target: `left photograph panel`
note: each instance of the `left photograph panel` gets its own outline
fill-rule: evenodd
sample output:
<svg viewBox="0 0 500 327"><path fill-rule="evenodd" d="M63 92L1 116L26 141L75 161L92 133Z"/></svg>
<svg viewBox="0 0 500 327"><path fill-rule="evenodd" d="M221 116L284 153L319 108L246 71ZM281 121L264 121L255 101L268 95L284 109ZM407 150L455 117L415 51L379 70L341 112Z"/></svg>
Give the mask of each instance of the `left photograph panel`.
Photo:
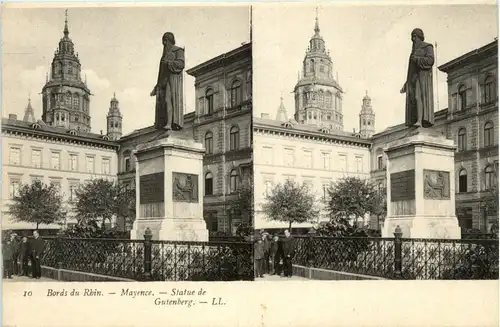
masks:
<svg viewBox="0 0 500 327"><path fill-rule="evenodd" d="M253 280L253 244L252 82L251 8L247 6L204 6L17 8L6 6L2 13L2 247L3 282L44 281L228 281Z"/></svg>

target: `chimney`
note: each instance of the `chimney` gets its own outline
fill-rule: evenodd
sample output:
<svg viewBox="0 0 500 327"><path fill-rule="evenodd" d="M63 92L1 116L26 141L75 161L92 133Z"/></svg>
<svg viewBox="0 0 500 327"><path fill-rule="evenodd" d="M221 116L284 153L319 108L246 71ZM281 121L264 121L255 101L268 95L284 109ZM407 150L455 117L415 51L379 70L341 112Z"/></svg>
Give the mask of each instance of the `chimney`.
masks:
<svg viewBox="0 0 500 327"><path fill-rule="evenodd" d="M17 114L9 114L9 120L17 120Z"/></svg>
<svg viewBox="0 0 500 327"><path fill-rule="evenodd" d="M264 119L269 119L269 114L267 113L261 113L261 118Z"/></svg>
<svg viewBox="0 0 500 327"><path fill-rule="evenodd" d="M103 135L103 130L100 130L100 135Z"/></svg>

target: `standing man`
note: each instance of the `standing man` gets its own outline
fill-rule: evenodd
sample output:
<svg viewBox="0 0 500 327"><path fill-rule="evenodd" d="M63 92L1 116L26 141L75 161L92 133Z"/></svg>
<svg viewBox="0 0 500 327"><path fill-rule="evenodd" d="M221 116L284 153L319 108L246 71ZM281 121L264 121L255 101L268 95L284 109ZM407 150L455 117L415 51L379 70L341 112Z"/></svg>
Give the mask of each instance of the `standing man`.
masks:
<svg viewBox="0 0 500 327"><path fill-rule="evenodd" d="M282 241L283 250L283 254L284 274L285 277L292 277L292 259L294 252L294 241L291 235L289 230L288 229L284 231L285 237Z"/></svg>
<svg viewBox="0 0 500 327"><path fill-rule="evenodd" d="M32 272L32 278L40 279L41 275L41 262L40 262L43 252L45 245L43 240L39 237L39 233L35 230L33 233L33 238L31 241L30 248L31 252Z"/></svg>
<svg viewBox="0 0 500 327"><path fill-rule="evenodd" d="M254 273L256 278L261 278L263 277L264 257L264 247L263 238L261 237L256 239L258 240L255 242L254 249Z"/></svg>
<svg viewBox="0 0 500 327"><path fill-rule="evenodd" d="M264 246L264 268L263 266L264 273L269 274L270 272L270 266L269 262L270 256L270 252L271 244L268 236L270 235L266 232L263 232L262 237L263 242Z"/></svg>
<svg viewBox="0 0 500 327"><path fill-rule="evenodd" d="M277 263L279 264L279 259L278 257L278 262L277 262L276 262L278 250L279 243L279 238L277 234L273 234L273 240L271 241L270 250L269 260L270 268L269 274L273 275L276 274L278 267Z"/></svg>
<svg viewBox="0 0 500 327"><path fill-rule="evenodd" d="M20 261L21 269L20 273L24 276L28 276L28 265L30 258L30 250L28 240L26 236L23 236L20 246Z"/></svg>
<svg viewBox="0 0 500 327"><path fill-rule="evenodd" d="M20 245L17 236L17 234L13 233L10 235L10 239L12 248L12 271L13 275L20 275L19 262L18 263L20 252Z"/></svg>
<svg viewBox="0 0 500 327"><path fill-rule="evenodd" d="M10 235L9 237L5 238L5 239L2 245L2 249L3 265L4 271L3 278L5 278L12 279L13 251L11 239Z"/></svg>

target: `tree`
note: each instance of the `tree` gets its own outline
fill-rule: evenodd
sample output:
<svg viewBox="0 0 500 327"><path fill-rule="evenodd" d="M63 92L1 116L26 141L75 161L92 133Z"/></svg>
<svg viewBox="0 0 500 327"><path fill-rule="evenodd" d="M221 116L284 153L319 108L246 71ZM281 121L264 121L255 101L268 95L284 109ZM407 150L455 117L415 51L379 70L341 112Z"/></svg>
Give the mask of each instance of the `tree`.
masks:
<svg viewBox="0 0 500 327"><path fill-rule="evenodd" d="M341 229L347 229L352 218L357 225L358 220L368 214L381 215L385 215L386 209L385 190L378 190L376 185L371 181L352 176L348 176L343 178L332 184L328 190L329 197L327 203L327 210L329 214L331 223Z"/></svg>
<svg viewBox="0 0 500 327"><path fill-rule="evenodd" d="M233 213L238 213L243 217L242 222L238 226L236 231L236 235L241 237L245 237L251 234L253 230L252 228L253 224L254 210L253 189L253 185L250 183L245 183L239 187L237 193L238 197L231 203L230 208Z"/></svg>
<svg viewBox="0 0 500 327"><path fill-rule="evenodd" d="M276 185L266 197L266 201L262 208L264 213L272 220L280 221L289 223L289 229L291 229L293 223L302 223L310 221L316 221L319 215L319 211L316 207L315 202L315 197L306 184L300 185L288 179L285 183Z"/></svg>
<svg viewBox="0 0 500 327"><path fill-rule="evenodd" d="M111 222L113 217L123 217L126 219L130 219L135 216L135 192L127 190L113 181L104 179L94 179L80 187L76 192L76 201L74 209L79 225L92 225L100 222L101 230L105 230L105 225L107 221Z"/></svg>
<svg viewBox="0 0 500 327"><path fill-rule="evenodd" d="M9 213L15 221L27 222L36 224L36 229L38 229L40 224L49 224L61 222L65 218L65 213L62 207L62 197L59 193L58 188L54 185L47 185L37 181L31 184L25 184L21 186L17 194L9 205Z"/></svg>

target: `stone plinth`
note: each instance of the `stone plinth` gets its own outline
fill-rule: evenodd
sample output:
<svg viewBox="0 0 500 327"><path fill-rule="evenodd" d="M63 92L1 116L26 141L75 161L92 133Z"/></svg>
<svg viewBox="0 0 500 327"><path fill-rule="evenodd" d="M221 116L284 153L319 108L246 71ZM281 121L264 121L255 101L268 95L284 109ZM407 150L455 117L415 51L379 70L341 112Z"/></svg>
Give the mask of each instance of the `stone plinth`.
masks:
<svg viewBox="0 0 500 327"><path fill-rule="evenodd" d="M204 189L203 168L203 155L205 151L202 144L195 142L189 135L179 132L173 132L164 137L138 146L134 152L137 159L136 172L136 217L131 234L131 239L143 239L145 229L149 227L153 234L152 240L191 241L208 241L208 232L203 215L203 193Z"/></svg>
<svg viewBox="0 0 500 327"><path fill-rule="evenodd" d="M405 238L431 238L460 239L461 235L458 221L455 215L455 175L454 156L455 146L453 141L424 129L411 132L405 137L390 144L384 150L387 156L387 217L383 226L382 237L393 237L394 230L399 224Z"/></svg>

